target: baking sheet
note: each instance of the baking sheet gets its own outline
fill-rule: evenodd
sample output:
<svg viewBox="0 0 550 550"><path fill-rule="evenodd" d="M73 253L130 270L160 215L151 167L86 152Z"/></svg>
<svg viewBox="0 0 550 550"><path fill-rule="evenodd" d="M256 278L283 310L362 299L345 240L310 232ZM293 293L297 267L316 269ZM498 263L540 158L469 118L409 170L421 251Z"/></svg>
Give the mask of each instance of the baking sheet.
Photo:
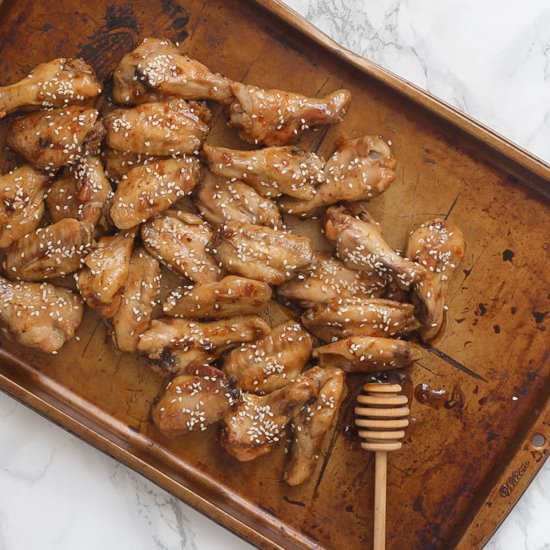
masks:
<svg viewBox="0 0 550 550"><path fill-rule="evenodd" d="M307 135L299 144L328 156L338 137L375 133L391 140L399 164L396 181L390 190L372 202L372 210L392 245L403 248L409 228L434 216L446 216L463 229L468 246L465 260L450 284L447 332L408 374L404 387L412 400L412 425L402 450L390 456L388 499L388 548L473 548L486 540L513 505L548 455L550 367L548 360L548 250L550 169L545 165L413 87L339 47L277 2L140 0L131 3L99 1L87 5L73 0L55 2L6 0L0 8L0 82L7 83L21 77L39 62L58 56L84 56L105 79L123 54L149 35L182 41L190 55L236 80L318 96L343 86L352 90L354 101L344 124ZM352 402L363 380L360 376L349 376L349 397L310 483L291 489L280 481L286 458L282 447L251 463L241 465L218 449L215 428L171 442L153 430L148 418L148 409L162 382L139 357L114 352L103 323L89 311L78 333L81 340L70 342L58 356L49 357L2 340L0 352L0 388L137 470L234 531L260 546L288 548L365 548L371 544L373 475L372 457L360 450L352 425ZM242 144L219 112L209 142L238 147ZM447 402L438 409L413 397L420 383L449 392ZM9 169L16 160L1 150L0 168ZM531 443L534 433L544 434L547 442L537 448ZM0 145L4 140L7 121L0 121Z"/></svg>

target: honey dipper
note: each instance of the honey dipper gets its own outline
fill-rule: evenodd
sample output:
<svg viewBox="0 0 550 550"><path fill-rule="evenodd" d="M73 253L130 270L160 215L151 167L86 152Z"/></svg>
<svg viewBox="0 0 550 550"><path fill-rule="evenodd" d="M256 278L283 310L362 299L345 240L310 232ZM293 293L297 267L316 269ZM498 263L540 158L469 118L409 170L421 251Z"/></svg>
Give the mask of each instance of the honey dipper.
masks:
<svg viewBox="0 0 550 550"><path fill-rule="evenodd" d="M401 439L406 435L404 430L409 424L408 418L409 412L407 396L398 394L403 390L399 384L368 383L363 386L363 393L359 395L357 399L358 405L355 409L355 423L359 430L359 435L362 440L361 447L366 450L375 452L375 497L374 520L374 550L381 550L385 549L386 512L387 456L388 452L400 449L402 445Z"/></svg>

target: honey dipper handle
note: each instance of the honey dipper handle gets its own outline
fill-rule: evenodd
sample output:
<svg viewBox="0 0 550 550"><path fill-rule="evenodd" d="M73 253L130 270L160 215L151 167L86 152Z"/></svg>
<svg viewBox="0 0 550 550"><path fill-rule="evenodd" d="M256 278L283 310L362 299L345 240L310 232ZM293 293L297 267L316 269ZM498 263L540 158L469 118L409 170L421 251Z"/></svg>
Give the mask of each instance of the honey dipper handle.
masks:
<svg viewBox="0 0 550 550"><path fill-rule="evenodd" d="M387 451L379 451L375 453L375 497L374 520L374 550L384 550L386 538L386 495L387 473Z"/></svg>

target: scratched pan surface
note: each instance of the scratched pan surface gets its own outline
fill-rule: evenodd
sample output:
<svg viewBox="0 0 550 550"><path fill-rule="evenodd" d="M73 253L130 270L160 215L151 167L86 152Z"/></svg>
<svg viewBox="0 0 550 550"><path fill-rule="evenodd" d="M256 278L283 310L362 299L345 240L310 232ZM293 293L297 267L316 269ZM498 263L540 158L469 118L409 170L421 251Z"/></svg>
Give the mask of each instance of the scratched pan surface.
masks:
<svg viewBox="0 0 550 550"><path fill-rule="evenodd" d="M106 79L121 56L148 34L182 41L190 55L237 80L319 96L342 86L352 90L354 101L344 124L305 137L301 144L329 155L338 137L375 133L391 139L399 165L396 182L386 194L372 202L372 210L392 245L403 248L409 228L435 216L446 216L463 229L468 244L466 258L450 284L447 332L408 374L405 385L412 402L412 424L403 450L390 456L388 507L388 547L393 548L479 547L505 516L543 462L549 443L536 447L530 441L535 432L549 437L548 300L549 296L548 259L549 211L546 199L550 169L381 70L346 53L275 3L228 0L150 0L81 2L77 0L7 0L0 9L0 83L8 83L26 74L35 64L57 56L83 56ZM139 357L115 353L99 318L88 313L79 331L80 340L69 343L58 356L44 356L1 340L0 386L24 402L134 468L256 544L267 547L368 548L371 543L373 458L360 450L352 426L352 403L363 379L349 376L350 395L310 482L291 490L280 481L285 459L283 447L249 464L238 464L217 447L215 429L169 442L153 430L148 419L149 407L162 382ZM242 145L219 115L209 141L234 146ZM413 395L420 383L448 393L440 402L423 402ZM0 165L3 170L13 166L14 159L2 151ZM5 138L7 121L0 122L0 146Z"/></svg>

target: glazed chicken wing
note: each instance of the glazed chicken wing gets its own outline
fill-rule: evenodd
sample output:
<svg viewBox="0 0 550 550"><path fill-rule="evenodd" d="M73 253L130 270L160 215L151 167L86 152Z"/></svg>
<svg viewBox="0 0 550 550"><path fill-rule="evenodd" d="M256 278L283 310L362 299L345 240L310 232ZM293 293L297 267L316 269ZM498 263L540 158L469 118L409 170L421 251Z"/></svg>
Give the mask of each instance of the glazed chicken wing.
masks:
<svg viewBox="0 0 550 550"><path fill-rule="evenodd" d="M128 229L145 221L168 208L180 198L191 192L199 180L200 168L198 160L193 157L184 157L180 159L169 159L156 161L146 166L138 166L129 171L119 183L111 204L110 215L116 226L120 229Z"/></svg>
<svg viewBox="0 0 550 550"><path fill-rule="evenodd" d="M347 267L379 276L397 284L402 290L408 290L412 284L421 280L425 275L425 269L421 266L410 260L401 256L390 247L383 238L379 224L363 209L360 219L352 216L342 207L332 207L327 210L325 217L325 234L328 239L336 243L337 254Z"/></svg>
<svg viewBox="0 0 550 550"><path fill-rule="evenodd" d="M15 110L30 107L60 107L95 97L101 93L101 87L92 68L83 60L78 58L74 59L59 58L49 62L40 64L26 77L15 83L0 88L0 118Z"/></svg>
<svg viewBox="0 0 550 550"><path fill-rule="evenodd" d="M199 62L184 55L180 48L167 39L145 38L143 42L134 50L123 57L113 76L113 98L120 103L138 103L142 97L150 93L165 95L172 95L188 99L206 99L223 103L230 102L233 96L229 85L230 81L221 75L213 73L205 66Z"/></svg>
<svg viewBox="0 0 550 550"><path fill-rule="evenodd" d="M344 141L327 162L324 168L324 181L317 189L315 195L307 200L302 200L286 197L280 201L281 207L285 212L296 215L311 215L320 207L329 205L341 201L356 201L369 200L385 191L395 179L395 160L387 143L379 137L373 136L365 136L360 138Z"/></svg>
<svg viewBox="0 0 550 550"><path fill-rule="evenodd" d="M299 323L290 321L276 327L265 337L254 342L244 344L230 352L226 357L224 363L224 371L228 377L241 390L253 393L262 394L269 393L286 385L291 380L298 376L311 356L312 348L312 340L308 332L303 329Z"/></svg>
<svg viewBox="0 0 550 550"><path fill-rule="evenodd" d="M407 341L382 337L354 336L319 347L314 350L313 355L318 358L321 367L338 367L347 372L376 372L407 367L421 358L419 347Z"/></svg>
<svg viewBox="0 0 550 550"><path fill-rule="evenodd" d="M309 265L313 259L313 250L309 238L278 230L245 223L231 222L219 228L213 242L215 253L227 271L256 279L271 284L280 284L293 277L296 271Z"/></svg>
<svg viewBox="0 0 550 550"><path fill-rule="evenodd" d="M136 351L140 336L148 329L157 300L160 284L160 267L158 262L143 250L139 248L133 252L129 266L127 278L124 285L121 303L113 319L113 338L116 345L121 351L132 352Z"/></svg>
<svg viewBox="0 0 550 550"><path fill-rule="evenodd" d="M28 166L24 165L0 177L0 248L6 248L25 235L38 227L44 212L44 200L50 178Z"/></svg>
<svg viewBox="0 0 550 550"><path fill-rule="evenodd" d="M254 86L233 82L230 87L235 97L229 108L230 120L230 125L237 129L241 138L245 141L256 144L262 143L269 146L287 144L295 140L301 131L316 126L339 123L343 118L351 100L351 93L347 90L338 90L322 98L310 98L299 94L278 90L267 90Z"/></svg>
<svg viewBox="0 0 550 550"><path fill-rule="evenodd" d="M7 144L30 164L37 168L48 170L54 170L62 166L73 163L82 157L97 153L104 135L104 128L99 118L99 113L96 109L79 106L69 106L63 108L41 111L29 114L17 119L11 124L7 137Z"/></svg>
<svg viewBox="0 0 550 550"><path fill-rule="evenodd" d="M385 281L374 274L348 269L341 261L326 253L316 253L313 262L310 267L292 279L277 288L277 294L281 297L295 301L302 307L309 308L321 303L325 303L342 298L360 297L367 298L373 298L383 296L385 288Z"/></svg>
<svg viewBox="0 0 550 550"><path fill-rule="evenodd" d="M302 322L307 329L319 338L327 342L351 336L380 336L385 337L397 334L404 334L417 329L420 325L414 315L414 308L412 304L402 303L384 299L372 299L351 298L335 300L324 304L319 304L305 312L302 316Z"/></svg>
<svg viewBox="0 0 550 550"><path fill-rule="evenodd" d="M51 219L55 222L65 218L72 218L96 225L105 213L106 203L112 192L111 186L105 175L102 164L98 157L88 157L80 160L75 164L65 169L64 173L53 182L46 200Z"/></svg>
<svg viewBox="0 0 550 550"><path fill-rule="evenodd" d="M166 318L158 319L153 321L150 329L141 336L138 347L139 351L146 353L160 372L177 373L184 372L191 367L210 362L220 356L223 352L240 343L256 340L271 332L268 324L260 317L253 315L249 315L208 322L199 322L182 319Z"/></svg>
<svg viewBox="0 0 550 550"><path fill-rule="evenodd" d="M141 230L141 235L145 248L154 256L177 273L197 283L205 283L217 281L222 277L221 271L214 257L209 253L208 244L212 236L212 231L208 225L197 216L186 213L169 212L168 215L157 217L142 225Z"/></svg>
<svg viewBox="0 0 550 550"><path fill-rule="evenodd" d="M104 164L106 175L111 179L116 181L120 180L132 169L138 166L150 164L159 160L163 160L163 157L121 151L108 147L104 147L102 154L102 160Z"/></svg>
<svg viewBox="0 0 550 550"><path fill-rule="evenodd" d="M417 315L423 326L419 332L425 342L433 339L440 331L444 321L445 311L445 296L448 278L460 263L464 256L465 250L465 243L463 235L460 229L446 220L436 219L422 225L411 234L408 241L407 254L421 265L425 267L427 271L425 278L414 285L414 300L417 305Z"/></svg>
<svg viewBox="0 0 550 550"><path fill-rule="evenodd" d="M208 426L221 420L228 411L232 400L226 377L222 371L209 365L201 365L189 373L179 375L169 382L154 405L151 412L152 420L161 433L169 438L184 435L190 432L206 430Z"/></svg>
<svg viewBox="0 0 550 550"><path fill-rule="evenodd" d="M211 171L216 174L227 178L241 180L250 185L261 195L267 197L277 197L283 194L303 200L313 199L316 193L316 187L324 180L323 163L315 153L308 153L296 147L289 146L281 147L267 147L263 149L250 151L234 150L205 144L203 150Z"/></svg>
<svg viewBox="0 0 550 550"><path fill-rule="evenodd" d="M203 178L197 189L198 208L206 219L213 224L218 225L232 221L270 226L274 228L283 227L282 219L277 205L269 199L261 196L250 186L240 181L224 181L205 170Z"/></svg>
<svg viewBox="0 0 550 550"><path fill-rule="evenodd" d="M93 226L89 223L67 218L46 227L39 228L23 237L11 245L6 251L2 267L5 274L9 279L16 280L39 281L69 274L75 272L81 267L83 259L87 254L93 243Z"/></svg>
<svg viewBox="0 0 550 550"><path fill-rule="evenodd" d="M48 353L55 353L63 346L65 342L73 337L81 321L83 313L83 307L79 298L69 290L59 288L47 283L14 283L0 277L0 320L6 326L9 333L15 340L23 345L33 347Z"/></svg>
<svg viewBox="0 0 550 550"><path fill-rule="evenodd" d="M199 150L209 131L209 127L196 113L184 99L173 99L166 102L145 103L130 109L116 109L107 114L103 120L107 132L106 141L109 146L120 151L151 155L167 156L184 153L193 153Z"/></svg>
<svg viewBox="0 0 550 550"><path fill-rule="evenodd" d="M84 259L85 266L76 276L77 284L80 292L88 306L102 314L105 318L110 318L117 312L121 302L123 288L129 273L129 268L134 242L135 230L129 230L114 235L100 238L95 249Z"/></svg>
<svg viewBox="0 0 550 550"><path fill-rule="evenodd" d="M317 383L309 377L300 376L283 387L264 396L259 396L252 394L244 394L241 402L224 416L220 438L221 445L230 455L242 462L249 461L271 452L276 443L283 438L285 429L290 420L298 414L300 410L307 402L316 397L319 389Z"/></svg>
<svg viewBox="0 0 550 550"><path fill-rule="evenodd" d="M168 297L162 306L165 314L178 317L201 319L216 319L248 314L259 313L271 299L272 293L270 286L265 283L251 279L235 276L227 276L219 281L194 285L194 286L175 289Z"/></svg>
<svg viewBox="0 0 550 550"><path fill-rule="evenodd" d="M319 458L322 444L338 416L341 405L346 393L345 376L342 370L334 368L325 368L321 369L317 367L305 372L305 376L316 376L322 380L318 396L311 404L307 404L292 420L291 427L293 434L293 439L290 451L290 459L285 469L284 478L287 484L295 486L305 482L311 475Z"/></svg>

